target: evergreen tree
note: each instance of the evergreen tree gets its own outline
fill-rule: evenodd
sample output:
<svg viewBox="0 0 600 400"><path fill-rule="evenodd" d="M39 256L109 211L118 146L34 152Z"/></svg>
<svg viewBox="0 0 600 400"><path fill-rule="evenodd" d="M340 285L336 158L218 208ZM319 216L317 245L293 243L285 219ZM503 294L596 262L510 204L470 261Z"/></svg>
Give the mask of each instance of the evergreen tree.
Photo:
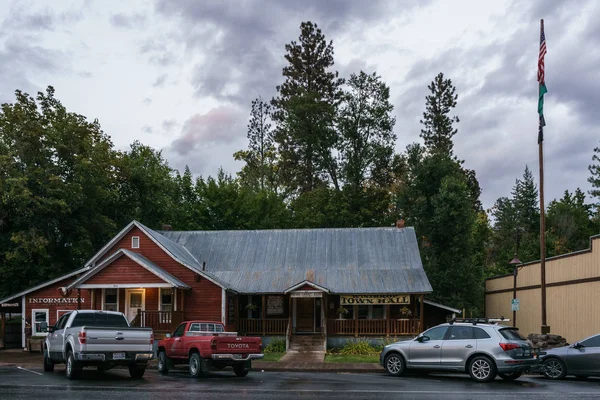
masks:
<svg viewBox="0 0 600 400"><path fill-rule="evenodd" d="M333 153L338 141L337 133L334 126L337 109L341 94L340 86L344 83L342 79L338 78L338 73L330 70L334 64L332 42L327 43L323 34L316 24L309 22L303 22L300 27L301 31L299 42L293 41L285 46L286 52L285 58L289 64L283 70L283 74L286 79L284 83L277 87L278 96L271 101L274 107L273 119L276 123L275 140L278 146L280 159L279 166L282 180L288 192L297 194L310 191L317 187L330 184L339 190L339 168Z"/></svg>
<svg viewBox="0 0 600 400"><path fill-rule="evenodd" d="M246 164L238 174L244 184L256 190L265 190L276 192L277 188L276 170L275 166L276 162L276 149L274 144L273 135L271 124L272 106L268 103L266 103L259 97L252 102L251 109L251 115L248 127L248 131L247 135L249 140L248 150L235 153L234 158L245 162Z"/></svg>
<svg viewBox="0 0 600 400"><path fill-rule="evenodd" d="M597 216L600 223L600 147L593 148L595 153L592 157L592 161L593 163L588 166L589 171L591 175L588 179L588 182L592 185L592 189L588 192L592 197L596 199L595 205Z"/></svg>
<svg viewBox="0 0 600 400"><path fill-rule="evenodd" d="M455 92L455 88L450 79L444 79L444 75L440 72L431 83L428 87L431 94L426 97L426 109L420 122L424 127L421 131L420 135L424 140L425 146L430 153L437 153L453 156L453 136L458 132L453 123L459 123L459 117L449 115L456 106L458 96Z"/></svg>

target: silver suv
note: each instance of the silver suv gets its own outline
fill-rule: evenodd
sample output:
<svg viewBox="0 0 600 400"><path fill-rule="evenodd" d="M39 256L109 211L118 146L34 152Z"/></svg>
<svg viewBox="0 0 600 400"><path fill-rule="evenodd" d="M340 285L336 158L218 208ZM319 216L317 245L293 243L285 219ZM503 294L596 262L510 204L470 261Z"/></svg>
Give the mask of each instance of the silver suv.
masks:
<svg viewBox="0 0 600 400"><path fill-rule="evenodd" d="M497 375L506 380L515 380L539 362L531 342L519 333L517 328L500 325L486 319L456 319L451 322L439 325L424 332L414 339L401 341L385 346L380 356L380 363L391 376L400 376L408 369L427 371L454 371L467 372L474 381L485 382L494 380Z"/></svg>

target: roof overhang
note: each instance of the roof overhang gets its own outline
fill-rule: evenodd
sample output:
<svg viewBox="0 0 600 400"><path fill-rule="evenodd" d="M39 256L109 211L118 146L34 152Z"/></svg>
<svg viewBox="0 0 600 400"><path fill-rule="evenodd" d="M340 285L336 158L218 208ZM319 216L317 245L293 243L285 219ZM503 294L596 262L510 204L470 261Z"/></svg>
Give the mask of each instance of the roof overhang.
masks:
<svg viewBox="0 0 600 400"><path fill-rule="evenodd" d="M427 304L432 306L450 311L454 313L462 314L462 311L451 307L447 306L428 300L423 300L424 304Z"/></svg>
<svg viewBox="0 0 600 400"><path fill-rule="evenodd" d="M114 285L98 284L85 284L86 281L122 256L126 256L137 264L149 271L164 281L165 283L155 283L143 284L139 283L118 285L118 287L171 287L185 289L190 289L190 287L141 255L125 249L119 249L107 259L80 277L74 282L67 286L67 289L78 288L98 288L115 287Z"/></svg>
<svg viewBox="0 0 600 400"><path fill-rule="evenodd" d="M330 290L324 287L307 280L302 281L290 287L284 291L284 295L297 290L306 285L307 285L315 289L326 293L330 293Z"/></svg>

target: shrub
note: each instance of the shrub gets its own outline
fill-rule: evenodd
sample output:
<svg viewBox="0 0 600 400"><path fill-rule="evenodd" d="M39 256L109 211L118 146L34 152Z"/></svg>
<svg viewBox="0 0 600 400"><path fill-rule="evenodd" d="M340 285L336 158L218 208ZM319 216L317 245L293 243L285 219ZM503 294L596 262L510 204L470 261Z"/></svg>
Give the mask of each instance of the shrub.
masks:
<svg viewBox="0 0 600 400"><path fill-rule="evenodd" d="M286 351L286 341L282 339L278 340L274 340L272 341L265 347L264 352L267 353L281 353Z"/></svg>
<svg viewBox="0 0 600 400"><path fill-rule="evenodd" d="M374 347L370 345L369 341L363 339L360 339L349 342L348 341L340 351L340 354L351 355L368 355L377 353L377 351Z"/></svg>

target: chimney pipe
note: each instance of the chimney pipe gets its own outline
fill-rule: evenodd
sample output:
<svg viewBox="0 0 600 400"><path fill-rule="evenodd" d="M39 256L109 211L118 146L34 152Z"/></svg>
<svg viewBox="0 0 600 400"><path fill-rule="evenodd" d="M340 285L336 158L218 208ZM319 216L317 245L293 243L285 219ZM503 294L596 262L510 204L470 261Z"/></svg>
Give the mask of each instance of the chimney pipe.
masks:
<svg viewBox="0 0 600 400"><path fill-rule="evenodd" d="M206 266L206 262L204 260L202 267L202 271L205 271Z"/></svg>
<svg viewBox="0 0 600 400"><path fill-rule="evenodd" d="M402 219L396 221L396 228L404 228L405 226L405 221Z"/></svg>

